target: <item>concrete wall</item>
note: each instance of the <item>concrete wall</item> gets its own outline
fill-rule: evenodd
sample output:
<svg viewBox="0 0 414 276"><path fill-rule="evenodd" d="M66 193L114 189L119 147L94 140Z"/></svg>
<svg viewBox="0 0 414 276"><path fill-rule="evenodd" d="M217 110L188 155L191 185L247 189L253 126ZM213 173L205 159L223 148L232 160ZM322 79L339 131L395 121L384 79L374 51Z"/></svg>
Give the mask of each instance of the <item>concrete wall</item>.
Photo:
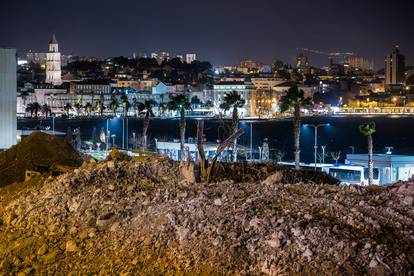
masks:
<svg viewBox="0 0 414 276"><path fill-rule="evenodd" d="M6 49L0 48L0 149L6 149L15 144L17 140L16 136L17 122L16 114L17 104L17 66L16 49Z"/></svg>

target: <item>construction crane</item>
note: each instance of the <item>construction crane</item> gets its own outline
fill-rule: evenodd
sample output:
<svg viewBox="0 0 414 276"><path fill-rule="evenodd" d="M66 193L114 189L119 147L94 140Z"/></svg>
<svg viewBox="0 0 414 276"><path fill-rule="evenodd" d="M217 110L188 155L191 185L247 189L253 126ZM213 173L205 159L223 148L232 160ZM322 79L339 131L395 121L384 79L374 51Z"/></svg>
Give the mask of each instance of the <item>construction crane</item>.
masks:
<svg viewBox="0 0 414 276"><path fill-rule="evenodd" d="M297 48L298 51L301 51L309 53L327 56L330 60L331 62L331 64L334 59L339 60L343 62L347 62L347 60L351 57L356 55L356 53L352 52L327 52L305 48Z"/></svg>

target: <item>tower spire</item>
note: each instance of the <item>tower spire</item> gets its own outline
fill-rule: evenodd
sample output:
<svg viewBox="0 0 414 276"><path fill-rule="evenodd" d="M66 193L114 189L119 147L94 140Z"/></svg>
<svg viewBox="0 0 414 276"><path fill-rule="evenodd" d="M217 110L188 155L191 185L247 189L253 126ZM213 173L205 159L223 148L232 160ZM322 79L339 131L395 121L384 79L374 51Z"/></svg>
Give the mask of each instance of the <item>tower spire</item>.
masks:
<svg viewBox="0 0 414 276"><path fill-rule="evenodd" d="M58 42L55 36L55 33L54 35L53 33L52 38L49 43L50 44L58 44Z"/></svg>

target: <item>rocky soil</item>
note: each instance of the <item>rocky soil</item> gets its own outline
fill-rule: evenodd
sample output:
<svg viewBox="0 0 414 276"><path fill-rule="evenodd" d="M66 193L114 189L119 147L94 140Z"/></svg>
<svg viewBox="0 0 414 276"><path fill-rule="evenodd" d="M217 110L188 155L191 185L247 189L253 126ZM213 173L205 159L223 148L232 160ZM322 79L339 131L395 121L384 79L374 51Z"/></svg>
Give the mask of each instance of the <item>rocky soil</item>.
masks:
<svg viewBox="0 0 414 276"><path fill-rule="evenodd" d="M39 179L39 184L22 190L11 199L2 198L6 203L0 221L0 274L66 274L71 273L139 275L150 274L261 274L276 275L309 274L349 275L359 274L384 275L412 275L414 271L414 183L401 183L384 188L376 187L365 188L309 183L285 184L285 173L274 171L264 180L237 183L229 180L209 184L195 183L191 168L166 159L159 158L146 161L109 161L97 163L92 160L74 171L55 178Z"/></svg>

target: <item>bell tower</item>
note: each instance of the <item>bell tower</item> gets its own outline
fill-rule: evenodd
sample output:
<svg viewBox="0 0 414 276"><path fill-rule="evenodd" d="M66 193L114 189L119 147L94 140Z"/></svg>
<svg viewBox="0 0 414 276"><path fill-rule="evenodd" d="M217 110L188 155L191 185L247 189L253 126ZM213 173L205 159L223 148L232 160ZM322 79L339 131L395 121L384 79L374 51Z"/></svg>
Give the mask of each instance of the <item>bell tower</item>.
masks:
<svg viewBox="0 0 414 276"><path fill-rule="evenodd" d="M55 35L53 34L52 38L49 43L49 49L46 55L46 83L50 83L54 85L59 85L62 83L61 76L61 54L59 51L58 46L58 42L56 39Z"/></svg>

